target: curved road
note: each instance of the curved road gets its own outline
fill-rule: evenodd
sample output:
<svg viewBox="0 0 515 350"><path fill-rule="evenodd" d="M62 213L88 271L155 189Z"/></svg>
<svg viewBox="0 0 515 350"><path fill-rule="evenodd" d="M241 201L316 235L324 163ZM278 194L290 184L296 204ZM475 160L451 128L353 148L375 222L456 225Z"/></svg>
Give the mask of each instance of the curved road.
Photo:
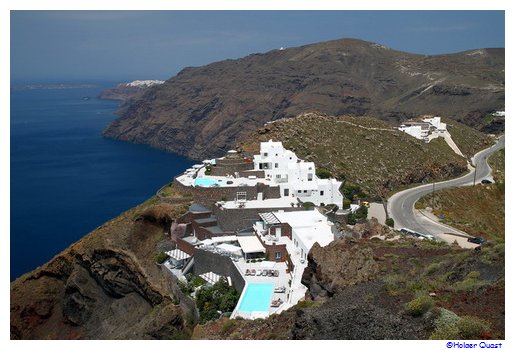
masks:
<svg viewBox="0 0 515 350"><path fill-rule="evenodd" d="M418 232L432 234L442 239L442 234L451 232L463 236L463 232L429 219L424 216L415 210L414 206L418 199L427 194L433 192L433 183L406 190L397 193L388 199L387 208L390 217L394 219L395 228L398 229L405 227ZM487 162L487 158L493 153L498 150L504 148L505 144L504 135L498 139L496 144L474 155L472 162L477 167L476 178L476 184L480 183L482 179L486 178L490 176L491 170ZM434 189L437 190L453 187L472 185L474 181L474 167L469 173L459 178L436 183L434 185Z"/></svg>

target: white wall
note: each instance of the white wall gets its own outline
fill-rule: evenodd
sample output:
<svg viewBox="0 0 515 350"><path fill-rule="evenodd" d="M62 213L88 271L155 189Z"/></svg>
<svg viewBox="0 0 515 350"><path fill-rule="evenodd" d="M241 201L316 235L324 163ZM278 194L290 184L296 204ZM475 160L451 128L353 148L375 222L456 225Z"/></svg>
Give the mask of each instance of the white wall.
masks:
<svg viewBox="0 0 515 350"><path fill-rule="evenodd" d="M317 205L321 203L328 204L333 203L341 206L343 198L339 190L341 183L333 179L332 181L318 179L316 175L316 168L314 162L308 162L298 159L294 152L284 149L282 142L272 142L270 141L261 143L260 154L254 156L254 170L260 170L260 164L266 164L267 169L263 169L266 177L271 179L272 182L279 184L282 198L283 197L285 188L289 190L289 197L295 200L297 196L304 201L310 201ZM320 194L323 190L323 195Z"/></svg>

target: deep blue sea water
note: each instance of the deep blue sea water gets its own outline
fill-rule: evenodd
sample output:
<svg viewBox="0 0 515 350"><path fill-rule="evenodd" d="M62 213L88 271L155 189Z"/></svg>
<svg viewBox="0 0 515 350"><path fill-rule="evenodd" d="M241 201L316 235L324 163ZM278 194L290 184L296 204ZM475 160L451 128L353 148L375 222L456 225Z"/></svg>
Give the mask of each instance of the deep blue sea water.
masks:
<svg viewBox="0 0 515 350"><path fill-rule="evenodd" d="M93 229L124 211L144 201L175 176L194 163L190 160L143 146L103 138L101 132L116 117L113 113L118 106L118 102L95 99L102 89L116 85L110 84L96 88L78 89L11 91L10 204L10 239L10 271L12 280L46 262L61 251ZM87 95L92 98L84 100Z"/></svg>

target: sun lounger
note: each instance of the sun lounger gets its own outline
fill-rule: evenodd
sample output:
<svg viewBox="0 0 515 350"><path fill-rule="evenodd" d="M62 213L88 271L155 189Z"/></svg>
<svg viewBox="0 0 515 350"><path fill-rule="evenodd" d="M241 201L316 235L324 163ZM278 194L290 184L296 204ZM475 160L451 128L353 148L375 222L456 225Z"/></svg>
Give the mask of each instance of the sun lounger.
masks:
<svg viewBox="0 0 515 350"><path fill-rule="evenodd" d="M260 276L262 275L262 270L258 269L257 272L258 273L255 275Z"/></svg>
<svg viewBox="0 0 515 350"><path fill-rule="evenodd" d="M279 271L277 270L274 271L274 276L277 277L279 276Z"/></svg>
<svg viewBox="0 0 515 350"><path fill-rule="evenodd" d="M262 274L263 276L267 276L268 274L268 270L266 269L264 269Z"/></svg>
<svg viewBox="0 0 515 350"><path fill-rule="evenodd" d="M275 293L284 293L286 292L286 288L284 287L276 287L274 290Z"/></svg>
<svg viewBox="0 0 515 350"><path fill-rule="evenodd" d="M250 269L246 269L245 274L247 276L249 276L251 272Z"/></svg>
<svg viewBox="0 0 515 350"><path fill-rule="evenodd" d="M253 269L251 271L251 276L255 276L256 275L256 271L257 270Z"/></svg>
<svg viewBox="0 0 515 350"><path fill-rule="evenodd" d="M283 302L280 297L279 299L275 300L272 301L271 304L272 307L279 307Z"/></svg>

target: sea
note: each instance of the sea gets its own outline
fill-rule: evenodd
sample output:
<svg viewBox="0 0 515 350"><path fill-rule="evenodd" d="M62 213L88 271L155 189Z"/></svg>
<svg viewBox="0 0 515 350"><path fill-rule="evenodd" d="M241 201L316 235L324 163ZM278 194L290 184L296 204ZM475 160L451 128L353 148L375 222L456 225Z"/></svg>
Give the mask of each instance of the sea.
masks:
<svg viewBox="0 0 515 350"><path fill-rule="evenodd" d="M114 113L120 102L97 99L100 92L107 88L116 86L116 82L104 82L80 88L11 90L10 102L10 281L48 261L54 256L106 221L146 200L160 188L193 164L192 160L140 145L103 138L102 132L116 117Z"/></svg>

